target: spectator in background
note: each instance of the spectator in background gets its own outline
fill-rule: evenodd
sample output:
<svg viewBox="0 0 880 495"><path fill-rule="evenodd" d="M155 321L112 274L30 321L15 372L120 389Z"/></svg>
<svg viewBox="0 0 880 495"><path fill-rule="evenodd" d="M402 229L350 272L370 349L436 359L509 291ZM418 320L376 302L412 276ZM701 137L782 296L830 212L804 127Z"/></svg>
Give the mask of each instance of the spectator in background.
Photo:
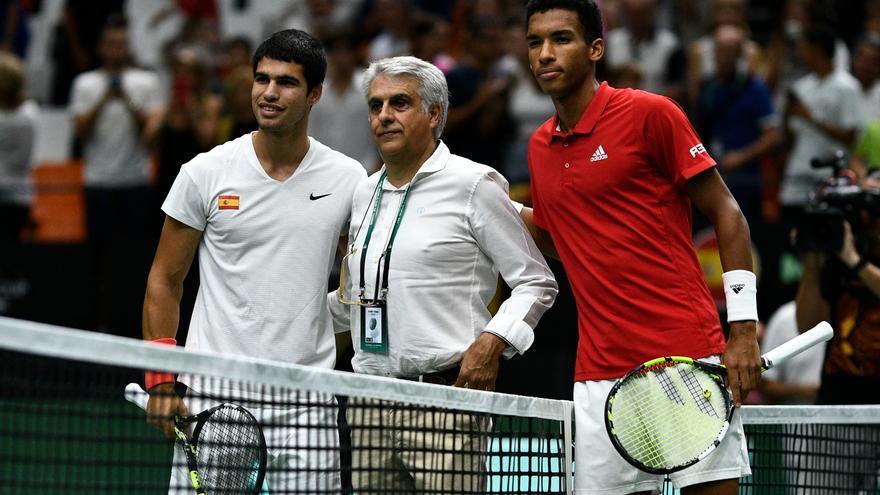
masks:
<svg viewBox="0 0 880 495"><path fill-rule="evenodd" d="M208 16L186 16L184 23L177 36L170 40L165 46L163 52L163 58L169 67L175 63L174 59L177 53L184 49L194 51L212 76L220 69L223 58L221 55L222 43L220 38L219 19Z"/></svg>
<svg viewBox="0 0 880 495"><path fill-rule="evenodd" d="M103 64L100 68L77 76L73 84L71 108L76 136L83 142L85 167L84 176L87 237L92 256L92 285L97 293L90 299L96 304L95 328L135 336L140 323L136 316L146 279L152 240L151 219L154 198L150 180L148 144L155 138L150 132L158 127L153 120L159 118L162 102L159 81L156 74L130 66L127 25L124 18L117 15L109 18L101 33L99 51Z"/></svg>
<svg viewBox="0 0 880 495"><path fill-rule="evenodd" d="M819 387L826 344L821 342L793 358L766 371L763 375L759 388L765 404L814 404ZM790 301L777 309L770 318L766 326L761 346L765 353L796 337L799 333L796 318L796 310L795 301Z"/></svg>
<svg viewBox="0 0 880 495"><path fill-rule="evenodd" d="M171 68L171 77L170 100L165 106L158 124L158 130L148 132L157 135L154 148L158 167L157 187L160 201L164 199L178 174L180 165L189 161L198 154L209 150L217 144L219 123L222 107L222 99L208 90L209 79L206 66L195 50L185 48L177 51L173 56Z"/></svg>
<svg viewBox="0 0 880 495"><path fill-rule="evenodd" d="M4 264L11 261L8 250L19 243L22 230L27 224L32 200L31 163L36 128L34 120L37 110L36 104L31 101L26 101L24 95L24 72L20 60L12 54L0 52L0 150L4 150L0 154L0 263Z"/></svg>
<svg viewBox="0 0 880 495"><path fill-rule="evenodd" d="M529 68L527 45L523 41L525 34L524 23L518 19L507 25L508 55L505 60L512 78L509 93L509 113L517 132L507 147L501 171L511 184L511 195L520 194L514 200L523 201L527 199L529 175L527 151L528 151L528 141L534 131L556 112L552 100L541 90Z"/></svg>
<svg viewBox="0 0 880 495"><path fill-rule="evenodd" d="M653 93L668 94L670 78L670 61L676 51L680 49L678 38L673 32L655 25L657 6L657 0L623 0L623 10L626 26L610 30L606 36L607 65L610 70L627 63L637 63L642 69L644 76L644 89Z"/></svg>
<svg viewBox="0 0 880 495"><path fill-rule="evenodd" d="M869 122L866 126L853 151L849 166L856 174L859 179L863 178L869 173L880 168L880 120L875 120Z"/></svg>
<svg viewBox="0 0 880 495"><path fill-rule="evenodd" d="M377 170L381 166L368 124L369 116L363 102L362 82L363 70L360 64L359 41L355 34L347 29L336 29L323 36L321 41L325 48L328 62L327 75L321 100L311 110L310 135L331 148L357 160L369 172Z"/></svg>
<svg viewBox="0 0 880 495"><path fill-rule="evenodd" d="M500 168L504 159L504 151L515 133L508 111L509 92L512 81L512 75L499 65L505 50L505 25L499 17L475 17L468 19L464 37L463 54L458 64L446 76L450 94L450 105L444 140L459 155L495 168Z"/></svg>
<svg viewBox="0 0 880 495"><path fill-rule="evenodd" d="M319 32L337 26L346 25L352 22L361 5L362 0L274 0L279 7L263 20L263 26L264 36L268 36L272 33L289 28Z"/></svg>
<svg viewBox="0 0 880 495"><path fill-rule="evenodd" d="M219 122L217 143L222 143L257 130L258 124L251 105L251 89L253 82L253 69L249 66L235 68L223 81L224 108Z"/></svg>
<svg viewBox="0 0 880 495"><path fill-rule="evenodd" d="M54 65L52 92L50 103L55 106L66 106L70 99L72 82L77 75L96 68L100 65L99 44L103 28L110 17L122 15L125 0L68 0L64 2L61 20L55 30L52 42L52 58Z"/></svg>
<svg viewBox="0 0 880 495"><path fill-rule="evenodd" d="M828 12L823 11L821 2L814 0L786 0L779 26L773 32L770 39L755 62L756 74L765 81L773 93L777 108L781 108L785 102L788 89L799 79L811 72L808 62L802 57L800 46L805 34L815 26L828 24ZM835 37L833 42L832 55L833 66L840 70L849 70L849 52L844 43Z"/></svg>
<svg viewBox="0 0 880 495"><path fill-rule="evenodd" d="M866 116L871 120L880 120L880 33L870 33L858 42L855 50L852 63L852 75L858 80L863 97Z"/></svg>
<svg viewBox="0 0 880 495"><path fill-rule="evenodd" d="M25 57L27 47L30 37L30 31L28 23L29 10L28 3L24 0L0 0L0 52L10 52L21 58Z"/></svg>
<svg viewBox="0 0 880 495"><path fill-rule="evenodd" d="M250 93L253 81L253 71L251 63L251 55L253 51L250 41L244 37L235 37L224 42L224 59L219 69L220 85L220 92L222 96L223 107L218 124L218 133L215 141L219 144L256 130L258 126L251 105L251 97Z"/></svg>
<svg viewBox="0 0 880 495"><path fill-rule="evenodd" d="M176 13L179 13L189 19L196 18L209 19L214 21L218 20L219 14L216 0L174 0L156 12L151 19L151 24L156 25L160 24L164 19Z"/></svg>
<svg viewBox="0 0 880 495"><path fill-rule="evenodd" d="M644 73L639 65L635 63L627 63L617 66L609 71L608 78L609 85L616 88L620 88L641 89L644 84Z"/></svg>
<svg viewBox="0 0 880 495"><path fill-rule="evenodd" d="M865 111L869 121L853 149L853 154L849 165L860 179L865 177L871 171L880 168L880 33L874 32L868 32L857 45L853 59L852 73L859 82L865 101Z"/></svg>
<svg viewBox="0 0 880 495"><path fill-rule="evenodd" d="M376 0L365 21L366 32L377 32L369 43L367 56L369 61L390 57L407 54L411 51L408 33L411 4L406 0Z"/></svg>
<svg viewBox="0 0 880 495"><path fill-rule="evenodd" d="M232 72L241 67L250 68L251 63L250 58L252 51L251 42L245 37L235 37L224 41L223 46L223 59L218 70L218 74L221 80L225 80Z"/></svg>
<svg viewBox="0 0 880 495"><path fill-rule="evenodd" d="M441 17L430 13L417 12L413 15L410 25L410 35L409 42L412 55L416 57L430 62L446 74L453 68L456 62L447 52L450 46L451 28L450 23Z"/></svg>
<svg viewBox="0 0 880 495"><path fill-rule="evenodd" d="M718 167L726 184L733 194L752 229L759 224L761 220L762 183L760 159L772 151L779 141L778 118L773 109L771 94L763 82L751 75L741 62L747 45L746 35L742 27L726 24L716 29L713 38L713 73L703 79L698 95L696 111L696 123L698 132L712 155L719 158Z"/></svg>
<svg viewBox="0 0 880 495"><path fill-rule="evenodd" d="M852 71L854 77L859 81L864 99L864 108L869 120L864 130L855 145L849 167L854 170L859 178L864 178L870 171L880 168L880 32L868 32L857 45L853 58Z"/></svg>
<svg viewBox="0 0 880 495"><path fill-rule="evenodd" d="M736 68L738 72L745 73L749 71L753 62L760 53L760 48L756 43L748 38L748 26L746 16L747 0L713 0L712 5L712 20L711 25L706 34L697 39L689 46L687 54L688 67L687 74L687 85L690 108L694 109L699 96L701 83L716 74L716 57L715 52L716 34L719 27L726 26L735 26L744 32L744 38Z"/></svg>
<svg viewBox="0 0 880 495"><path fill-rule="evenodd" d="M799 213L807 203L809 195L815 188L818 182L829 174L829 170L818 170L811 167L810 163L813 158L835 150L847 151L855 144L857 135L865 124L861 94L857 80L846 71L835 68L833 61L836 39L834 32L823 26L816 26L805 34L800 44L800 55L811 72L795 82L788 94L784 115L784 129L787 143L791 146L782 183L780 200L783 210L783 220L796 223Z"/></svg>

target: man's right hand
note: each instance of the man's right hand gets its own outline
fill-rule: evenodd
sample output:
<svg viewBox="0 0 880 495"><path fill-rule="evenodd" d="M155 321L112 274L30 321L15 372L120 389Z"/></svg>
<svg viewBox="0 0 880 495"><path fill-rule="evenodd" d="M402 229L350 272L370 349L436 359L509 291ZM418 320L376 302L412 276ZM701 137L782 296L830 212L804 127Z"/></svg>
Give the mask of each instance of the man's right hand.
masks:
<svg viewBox="0 0 880 495"><path fill-rule="evenodd" d="M182 400L174 391L174 383L164 383L155 386L149 390L150 397L147 406L147 422L160 428L168 439L175 439L174 422L175 416L184 416L189 415L188 410Z"/></svg>

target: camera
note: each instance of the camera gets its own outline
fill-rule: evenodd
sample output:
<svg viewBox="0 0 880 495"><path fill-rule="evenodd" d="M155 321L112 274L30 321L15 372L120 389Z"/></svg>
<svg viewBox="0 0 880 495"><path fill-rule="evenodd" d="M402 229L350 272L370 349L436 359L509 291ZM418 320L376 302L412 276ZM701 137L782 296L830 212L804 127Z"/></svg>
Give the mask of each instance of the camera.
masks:
<svg viewBox="0 0 880 495"><path fill-rule="evenodd" d="M811 196L809 204L797 225L797 232L794 246L800 251L826 252L831 253L840 251L843 246L844 236L844 221L848 221L857 240L862 222L862 213L866 212L873 217L880 215L880 194L874 189L867 190L857 185L854 175L845 173L846 157L842 151L837 151L827 155L811 159L812 168L833 168L833 175L825 180Z"/></svg>

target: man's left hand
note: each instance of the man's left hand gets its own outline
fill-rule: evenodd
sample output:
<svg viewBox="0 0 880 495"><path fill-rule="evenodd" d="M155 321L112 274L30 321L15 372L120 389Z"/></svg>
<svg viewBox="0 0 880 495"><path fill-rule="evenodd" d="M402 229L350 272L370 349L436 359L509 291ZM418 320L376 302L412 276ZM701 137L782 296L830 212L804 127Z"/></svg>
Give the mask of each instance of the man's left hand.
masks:
<svg viewBox="0 0 880 495"><path fill-rule="evenodd" d="M461 362L461 370L454 386L480 390L494 390L499 367L499 359L501 354L507 347L507 343L496 335L483 331L473 344L464 352Z"/></svg>
<svg viewBox="0 0 880 495"><path fill-rule="evenodd" d="M739 321L730 323L730 336L721 359L727 370L727 383L732 392L734 404L740 407L750 391L759 385L761 372L760 351L756 336L756 321Z"/></svg>

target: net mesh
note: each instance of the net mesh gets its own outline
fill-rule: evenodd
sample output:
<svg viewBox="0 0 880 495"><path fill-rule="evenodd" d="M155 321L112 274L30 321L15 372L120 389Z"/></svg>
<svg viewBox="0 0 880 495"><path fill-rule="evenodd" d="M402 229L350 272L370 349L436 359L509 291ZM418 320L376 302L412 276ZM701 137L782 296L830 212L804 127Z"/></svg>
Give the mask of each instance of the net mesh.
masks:
<svg viewBox="0 0 880 495"><path fill-rule="evenodd" d="M740 480L740 494L836 495L880 495L880 406L787 406L743 408L743 417L753 475Z"/></svg>
<svg viewBox="0 0 880 495"><path fill-rule="evenodd" d="M195 423L183 428L195 441L200 481L209 493L321 494L330 493L482 493L567 493L570 488L570 425L570 403L459 389L451 387L272 363L255 359L212 356L132 340L0 318L0 494L196 494L183 449L146 420L143 391L127 384L142 381L143 368L173 372L188 386L175 391L191 415L227 403L244 408L258 420L265 438L267 459L264 482L250 489L230 490L225 486L211 490L218 470L242 474L255 481L253 455L242 465L233 465L215 455L221 447L246 443L238 433L228 433L207 423L201 431ZM217 418L225 429L240 429L241 418Z"/></svg>
<svg viewBox="0 0 880 495"><path fill-rule="evenodd" d="M124 398L125 385L142 380L144 368L180 373L190 385L185 402L192 414L226 401L245 408L261 423L267 447L266 481L253 491L262 494L303 493L500 493L513 494L572 493L572 403L458 389L450 387L275 364L255 359L218 357L92 333L0 318L0 494L194 494L180 446L147 421L143 408ZM745 407L738 411L745 424L753 475L740 480L740 494L879 494L880 486L880 406L785 407Z"/></svg>

